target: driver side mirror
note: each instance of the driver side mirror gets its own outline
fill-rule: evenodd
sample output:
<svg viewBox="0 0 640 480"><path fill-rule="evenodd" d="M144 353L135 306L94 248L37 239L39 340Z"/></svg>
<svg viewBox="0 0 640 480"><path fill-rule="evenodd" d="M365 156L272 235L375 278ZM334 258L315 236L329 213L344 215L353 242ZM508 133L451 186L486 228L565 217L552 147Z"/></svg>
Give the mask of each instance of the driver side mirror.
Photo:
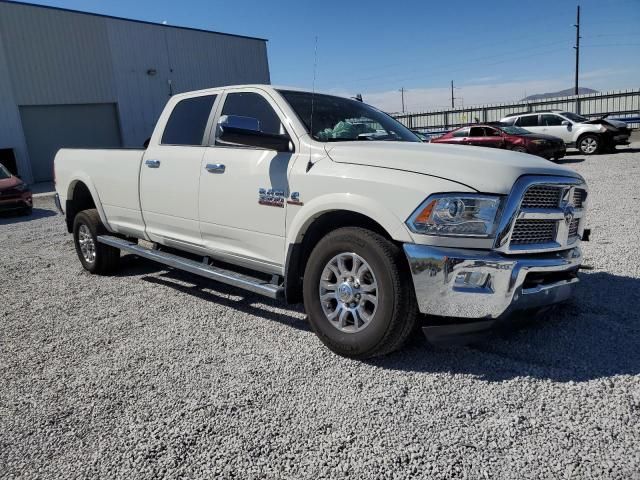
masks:
<svg viewBox="0 0 640 480"><path fill-rule="evenodd" d="M257 118L233 115L222 115L218 123L218 129L217 142L223 145L236 146L242 146L262 148L282 152L293 152L293 145L288 135L284 135L267 133L261 131L260 123Z"/></svg>
<svg viewBox="0 0 640 480"><path fill-rule="evenodd" d="M565 126L569 126L572 124L567 120L563 120L561 123L561 125Z"/></svg>

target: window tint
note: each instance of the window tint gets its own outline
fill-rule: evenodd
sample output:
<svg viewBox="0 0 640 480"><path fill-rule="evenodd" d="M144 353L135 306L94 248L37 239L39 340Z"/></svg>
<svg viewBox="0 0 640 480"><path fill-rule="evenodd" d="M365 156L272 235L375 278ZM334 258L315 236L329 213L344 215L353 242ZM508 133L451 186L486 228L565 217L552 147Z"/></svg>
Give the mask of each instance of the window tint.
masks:
<svg viewBox="0 0 640 480"><path fill-rule="evenodd" d="M184 99L177 103L173 110L165 127L163 134L161 143L167 145L201 145L209 116L216 97L215 95L209 95Z"/></svg>
<svg viewBox="0 0 640 480"><path fill-rule="evenodd" d="M519 117L518 122L517 120L516 125L523 127L528 127L539 126L538 117L538 115L529 115L525 116Z"/></svg>
<svg viewBox="0 0 640 480"><path fill-rule="evenodd" d="M541 121L542 125L547 126L559 126L561 125L563 120L560 116L552 114L545 114L541 115Z"/></svg>
<svg viewBox="0 0 640 480"><path fill-rule="evenodd" d="M257 93L242 92L244 93L232 93L227 95L221 115L231 115L255 118L259 121L260 129L263 133L274 134L286 134L278 116L266 99Z"/></svg>
<svg viewBox="0 0 640 480"><path fill-rule="evenodd" d="M452 136L455 137L465 137L469 136L469 129L467 126L466 128L462 128L454 132L453 132Z"/></svg>
<svg viewBox="0 0 640 480"><path fill-rule="evenodd" d="M470 132L470 136L473 137L483 137L488 135L485 132L485 128L481 127L471 127Z"/></svg>

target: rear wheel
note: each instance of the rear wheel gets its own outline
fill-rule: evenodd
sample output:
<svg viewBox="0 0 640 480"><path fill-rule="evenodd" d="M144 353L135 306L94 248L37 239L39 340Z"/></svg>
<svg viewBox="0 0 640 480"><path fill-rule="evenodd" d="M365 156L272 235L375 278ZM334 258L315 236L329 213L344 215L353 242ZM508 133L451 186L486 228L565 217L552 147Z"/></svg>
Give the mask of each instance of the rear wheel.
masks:
<svg viewBox="0 0 640 480"><path fill-rule="evenodd" d="M406 268L406 261L400 248L380 235L366 229L349 227L335 230L323 238L314 249L306 266L303 285L304 305L312 328L324 344L334 352L347 357L362 359L387 354L401 347L415 327L417 315L417 306L412 284Z"/></svg>
<svg viewBox="0 0 640 480"><path fill-rule="evenodd" d="M85 210L77 214L74 220L73 236L77 254L84 268L91 273L100 274L105 274L116 270L119 264L120 256L120 250L116 248L102 244L97 241L97 236L108 233L101 221L98 213L96 209L89 210Z"/></svg>
<svg viewBox="0 0 640 480"><path fill-rule="evenodd" d="M580 152L586 155L590 155L598 153L601 147L601 141L600 137L596 135L589 134L581 137L578 141L577 145Z"/></svg>

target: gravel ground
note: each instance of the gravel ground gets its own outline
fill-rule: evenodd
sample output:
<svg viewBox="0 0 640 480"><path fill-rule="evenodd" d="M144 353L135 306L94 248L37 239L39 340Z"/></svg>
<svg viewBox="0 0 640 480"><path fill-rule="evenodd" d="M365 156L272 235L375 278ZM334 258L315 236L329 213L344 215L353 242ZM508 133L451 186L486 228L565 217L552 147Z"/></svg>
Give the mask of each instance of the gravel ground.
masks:
<svg viewBox="0 0 640 480"><path fill-rule="evenodd" d="M311 333L302 311L127 256L117 277L92 276L83 271L50 198L38 198L32 218L0 218L0 478L296 478L354 478L369 479L430 478L640 478L640 266L638 214L640 162L640 143L622 153L592 157L569 155L563 163L583 174L590 183L592 242L585 244L586 263L594 268L582 274L583 282L575 299L542 323L470 347L436 348L417 338L401 352L370 362L349 361L332 354Z"/></svg>

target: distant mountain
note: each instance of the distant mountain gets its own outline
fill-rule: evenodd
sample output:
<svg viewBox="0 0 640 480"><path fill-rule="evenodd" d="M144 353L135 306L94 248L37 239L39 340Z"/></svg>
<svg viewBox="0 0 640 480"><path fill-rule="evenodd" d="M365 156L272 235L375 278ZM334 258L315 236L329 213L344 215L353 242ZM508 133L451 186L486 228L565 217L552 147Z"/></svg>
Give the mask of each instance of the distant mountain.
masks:
<svg viewBox="0 0 640 480"><path fill-rule="evenodd" d="M561 91L530 95L521 100L527 101L538 100L548 98L570 96L574 95L574 89L572 88L561 90ZM598 91L590 88L583 87L579 87L578 91L580 95L584 94L599 93Z"/></svg>

